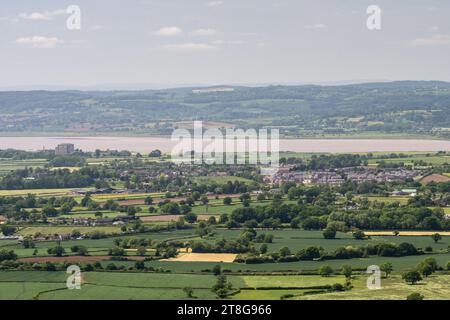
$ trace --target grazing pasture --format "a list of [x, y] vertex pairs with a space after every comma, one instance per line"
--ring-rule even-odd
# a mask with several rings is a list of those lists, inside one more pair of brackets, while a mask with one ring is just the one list
[[315, 295], [297, 296], [293, 299], [323, 300], [405, 300], [408, 295], [415, 292], [422, 294], [426, 300], [450, 300], [450, 275], [433, 275], [415, 285], [406, 284], [399, 274], [395, 274], [387, 278], [381, 279], [381, 289], [373, 290], [368, 289], [366, 285], [367, 278], [363, 276], [357, 276], [352, 282], [354, 287], [351, 291], [327, 293]]

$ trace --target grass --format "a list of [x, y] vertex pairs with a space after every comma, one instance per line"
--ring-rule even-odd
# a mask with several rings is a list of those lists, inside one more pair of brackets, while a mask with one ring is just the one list
[[[183, 287], [192, 287], [194, 291], [194, 296], [200, 299], [213, 299], [215, 296], [210, 289], [216, 281], [215, 277], [211, 275], [136, 273], [100, 272], [83, 273], [83, 281], [80, 290], [67, 290], [66, 285], [67, 275], [63, 272], [27, 271], [0, 272], [0, 299], [30, 299], [37, 297], [42, 300], [51, 299], [73, 300], [82, 299], [119, 299], [124, 300], [133, 299], [137, 300], [154, 299], [185, 299], [186, 295], [183, 291]], [[245, 284], [240, 277], [229, 277], [229, 281], [236, 287], [241, 287]]]
[[291, 295], [295, 296], [302, 295], [309, 290], [296, 290], [282, 289], [280, 290], [242, 290], [237, 294], [231, 297], [234, 300], [278, 300], [282, 299], [285, 295]]
[[[236, 263], [195, 262], [187, 262], [149, 261], [144, 264], [148, 267], [152, 267], [158, 269], [169, 270], [173, 272], [200, 272], [202, 271], [210, 273], [212, 269], [215, 265], [220, 265], [223, 270], [228, 270], [234, 272], [261, 272], [265, 273], [284, 272], [298, 272], [302, 271], [309, 272], [316, 272], [322, 265], [329, 265], [335, 270], [339, 270], [345, 264], [351, 265], [353, 269], [366, 270], [369, 265], [379, 265], [385, 262], [392, 262], [395, 271], [403, 271], [412, 269], [419, 263], [428, 257], [432, 257], [436, 259], [439, 265], [445, 266], [450, 260], [450, 254], [427, 254], [425, 255], [413, 256], [393, 258], [394, 257], [380, 257], [376, 256], [368, 258], [354, 259], [348, 259], [321, 261], [305, 261], [282, 263], [248, 264]], [[135, 264], [130, 261], [114, 261], [116, 265], [132, 266]], [[106, 266], [109, 262], [103, 260], [102, 265]]]
[[383, 202], [387, 204], [398, 202], [402, 205], [406, 205], [411, 198], [410, 197], [396, 196], [385, 197], [381, 196], [370, 196], [366, 197], [368, 200], [373, 202], [375, 201], [379, 202]]
[[345, 284], [345, 278], [341, 276], [323, 277], [311, 275], [293, 276], [284, 276], [273, 275], [269, 276], [241, 276], [247, 287], [256, 288], [273, 288], [277, 287], [281, 288], [294, 287], [303, 288], [307, 287], [322, 286], [331, 285], [337, 283]]
[[[93, 299], [97, 300], [108, 299], [114, 300], [179, 299], [188, 299], [182, 288], [189, 287], [193, 288], [195, 299], [216, 299], [210, 288], [216, 283], [216, 278], [210, 274], [133, 273], [117, 272], [82, 272], [82, 279], [81, 290], [67, 290], [66, 285], [67, 274], [63, 272], [29, 271], [1, 271], [0, 276], [0, 300], [30, 299], [49, 300], [86, 300]], [[353, 288], [349, 291], [339, 292], [327, 292], [316, 287], [331, 285], [337, 283], [343, 284], [345, 280], [343, 276], [336, 276], [326, 277], [306, 275], [283, 275], [249, 276], [229, 275], [227, 278], [235, 289], [241, 289], [239, 293], [230, 298], [240, 300], [277, 300], [288, 294], [290, 299], [329, 300], [378, 300], [385, 299], [404, 300], [406, 296], [414, 292], [419, 292], [427, 299], [450, 299], [449, 274], [435, 274], [414, 285], [408, 285], [401, 278], [401, 274], [396, 272], [386, 279], [382, 278], [380, 290], [369, 290], [366, 285], [367, 276], [362, 274], [354, 274], [352, 281]]]
[[432, 156], [416, 155], [412, 155], [414, 156], [403, 158], [393, 158], [375, 159], [371, 159], [368, 161], [369, 165], [377, 164], [378, 162], [383, 161], [387, 163], [398, 163], [402, 162], [406, 164], [413, 164], [413, 162], [415, 162], [422, 161], [432, 165], [442, 165], [446, 163], [450, 163], [450, 156]]
[[[33, 194], [42, 197], [59, 196], [63, 196], [68, 195], [71, 191], [77, 189], [75, 188], [59, 188], [57, 189], [34, 189], [12, 190], [0, 190], [0, 196], [25, 196], [29, 194]], [[84, 189], [90, 189], [88, 188], [81, 188]]]
[[206, 184], [225, 184], [229, 181], [233, 182], [237, 181], [242, 182], [248, 184], [253, 183], [253, 181], [249, 179], [244, 178], [235, 176], [210, 176], [206, 177], [195, 177], [194, 182]]
[[23, 236], [32, 235], [39, 233], [44, 235], [63, 234], [70, 234], [73, 230], [77, 230], [84, 234], [91, 232], [98, 231], [106, 233], [104, 234], [120, 233], [120, 227], [116, 226], [93, 227], [79, 226], [31, 226], [29, 227], [25, 227], [19, 230], [18, 233]]
[[153, 198], [157, 198], [164, 197], [165, 193], [137, 193], [135, 194], [114, 194], [96, 195], [92, 195], [92, 199], [99, 202], [103, 202], [109, 200], [128, 200], [143, 199], [147, 197], [147, 196], [151, 196]]
[[27, 168], [31, 168], [44, 167], [48, 162], [48, 160], [44, 159], [35, 159], [15, 160], [7, 158], [3, 158], [1, 159], [0, 160], [0, 175], [5, 175], [12, 171]]
[[450, 275], [433, 275], [415, 285], [411, 285], [407, 284], [401, 279], [401, 275], [397, 274], [387, 279], [382, 279], [381, 284], [381, 289], [373, 290], [367, 289], [366, 282], [367, 277], [363, 276], [358, 276], [353, 282], [354, 287], [351, 291], [328, 293], [316, 295], [309, 295], [296, 297], [296, 299], [329, 300], [405, 300], [408, 295], [415, 292], [422, 294], [426, 299], [441, 300], [446, 300], [450, 299], [450, 289], [449, 285], [450, 279]]

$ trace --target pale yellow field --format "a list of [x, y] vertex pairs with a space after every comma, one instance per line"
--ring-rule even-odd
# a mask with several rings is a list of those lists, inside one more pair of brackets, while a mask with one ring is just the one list
[[171, 261], [192, 262], [224, 262], [229, 263], [233, 262], [236, 258], [237, 254], [217, 253], [180, 253], [177, 257], [168, 259], [160, 260], [163, 261]]
[[[61, 188], [57, 189], [35, 189], [13, 190], [0, 190], [0, 196], [25, 196], [29, 194], [32, 194], [40, 196], [59, 196], [68, 195], [71, 191], [76, 190], [73, 188]], [[81, 188], [84, 189], [90, 189], [88, 188]]]
[[148, 196], [150, 196], [153, 198], [159, 197], [163, 197], [165, 193], [135, 193], [131, 194], [112, 194], [96, 195], [92, 195], [92, 199], [98, 201], [105, 201], [111, 199], [139, 199], [144, 198]]
[[[438, 233], [442, 236], [450, 236], [450, 232], [446, 231], [399, 231], [399, 236], [430, 236], [436, 233]], [[365, 231], [364, 234], [370, 236], [393, 236], [395, 232], [391, 231]]]

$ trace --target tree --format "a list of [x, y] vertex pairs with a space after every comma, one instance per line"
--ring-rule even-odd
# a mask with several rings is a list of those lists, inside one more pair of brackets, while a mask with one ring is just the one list
[[239, 197], [239, 198], [241, 202], [245, 202], [243, 201], [246, 200], [250, 201], [251, 199], [251, 197], [249, 193], [245, 193], [243, 194]]
[[189, 287], [184, 287], [183, 290], [188, 298], [192, 298], [194, 297], [193, 295], [194, 291], [193, 288]]
[[354, 239], [358, 240], [362, 240], [366, 237], [364, 232], [360, 230], [356, 230], [353, 234]]
[[92, 200], [89, 194], [86, 194], [84, 198], [81, 201], [81, 206], [86, 207], [92, 202]]
[[442, 239], [442, 236], [438, 233], [436, 233], [432, 235], [432, 238], [434, 241], [436, 243]]
[[155, 149], [157, 150], [154, 150], [149, 153], [149, 157], [161, 157], [162, 153], [159, 149]]
[[195, 204], [195, 200], [191, 197], [187, 197], [185, 201], [186, 205], [191, 206], [193, 206]]
[[144, 201], [145, 204], [148, 205], [152, 205], [153, 203], [153, 198], [151, 196], [147, 196]]
[[406, 283], [413, 285], [418, 282], [422, 280], [422, 278], [419, 272], [417, 271], [410, 271], [402, 274], [402, 279], [404, 279]]
[[386, 262], [380, 265], [380, 270], [385, 273], [385, 277], [388, 278], [390, 274], [393, 270], [393, 266], [390, 262]]
[[330, 267], [332, 266], [327, 265], [323, 265], [323, 266], [319, 268], [318, 272], [322, 277], [326, 277], [331, 276], [334, 272], [334, 270]]
[[421, 294], [416, 292], [409, 294], [406, 299], [407, 300], [423, 300], [424, 298], [425, 297]]
[[0, 227], [0, 229], [4, 236], [9, 236], [13, 235], [16, 231], [16, 228], [14, 227], [3, 224]]
[[142, 247], [138, 247], [136, 253], [139, 256], [145, 256], [146, 252], [147, 252], [146, 248], [141, 246]]
[[257, 196], [257, 200], [260, 201], [266, 200], [266, 195], [263, 193], [259, 193]]
[[265, 243], [261, 245], [260, 250], [259, 250], [261, 254], [263, 254], [267, 253], [268, 249], [267, 243], [266, 245]]
[[216, 276], [217, 276], [221, 274], [221, 266], [219, 265], [215, 265], [212, 270], [213, 274]]
[[232, 201], [232, 198], [230, 197], [225, 197], [223, 200], [224, 205], [231, 205]]
[[217, 221], [215, 216], [210, 216], [207, 221], [209, 223], [207, 224], [214, 225], [218, 222]]
[[191, 212], [190, 212], [184, 216], [185, 220], [189, 223], [193, 223], [197, 221], [197, 215]]
[[279, 252], [281, 257], [286, 257], [290, 255], [291, 255], [291, 253], [288, 247], [283, 247], [281, 248], [280, 248]]
[[352, 276], [352, 267], [349, 265], [344, 265], [342, 268], [342, 274], [348, 279], [350, 279]]
[[328, 228], [323, 231], [323, 237], [326, 239], [335, 239], [336, 235], [336, 231], [334, 229]]
[[74, 239], [81, 237], [81, 232], [79, 230], [75, 229], [71, 232], [71, 238], [76, 238]]
[[192, 192], [192, 196], [191, 194], [193, 200], [196, 201], [198, 201], [200, 199], [201, 195], [201, 193], [197, 191]]
[[47, 250], [48, 254], [51, 254], [56, 256], [59, 257], [63, 256], [65, 252], [65, 250], [62, 246], [58, 245], [56, 247], [52, 248], [50, 248]]
[[95, 211], [95, 215], [94, 213], [95, 217], [97, 217], [101, 218], [103, 215], [103, 213], [99, 211], [97, 211], [96, 213]]
[[203, 205], [207, 205], [209, 202], [209, 200], [207, 196], [205, 195], [201, 197], [200, 201], [201, 201]]
[[216, 293], [217, 297], [222, 299], [228, 296], [229, 292], [232, 288], [232, 284], [229, 282], [227, 282], [227, 278], [223, 275], [219, 275], [217, 278], [217, 282], [216, 283], [212, 288], [212, 292]]
[[177, 203], [173, 202], [169, 202], [161, 206], [161, 213], [164, 214], [176, 215], [180, 214], [180, 207]]
[[58, 215], [58, 211], [53, 207], [49, 205], [46, 205], [42, 210], [42, 214], [43, 214], [47, 217], [56, 217]]
[[16, 260], [17, 258], [17, 256], [13, 250], [7, 251], [9, 250], [2, 249], [4, 250], [0, 250], [0, 262], [7, 260]]
[[426, 278], [439, 268], [437, 263], [436, 259], [430, 257], [419, 263], [416, 269], [418, 271]]
[[420, 264], [419, 268], [418, 266], [418, 271], [426, 278], [432, 274], [433, 272], [434, 271], [432, 266], [428, 264], [424, 263], [426, 264]]
[[35, 246], [35, 244], [30, 236], [28, 236], [23, 239], [22, 246], [25, 248], [34, 248]]

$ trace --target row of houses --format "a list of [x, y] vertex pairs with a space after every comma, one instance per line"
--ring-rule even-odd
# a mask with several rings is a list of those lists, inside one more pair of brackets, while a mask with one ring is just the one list
[[368, 167], [358, 167], [356, 168], [344, 168], [342, 171], [348, 180], [351, 180], [357, 182], [371, 181], [384, 182], [404, 181], [406, 180], [413, 179], [421, 174], [416, 170], [408, 170], [403, 168], [393, 169], [380, 169]]
[[292, 166], [282, 166], [275, 174], [266, 176], [264, 178], [264, 182], [269, 183], [277, 184], [288, 181], [305, 184], [320, 184], [339, 185], [343, 183], [347, 180], [358, 182], [372, 181], [383, 182], [406, 181], [404, 180], [413, 179], [420, 175], [420, 171], [414, 170], [408, 170], [403, 168], [395, 169], [381, 169], [365, 166], [367, 167], [355, 167], [332, 170], [300, 171], [292, 171], [296, 169]]
[[118, 216], [110, 218], [97, 218], [99, 219], [91, 218], [58, 218], [56, 221], [57, 224], [67, 224], [76, 225], [89, 226], [112, 225], [122, 225], [130, 221], [139, 219], [138, 217], [130, 216]]
[[301, 171], [289, 171], [287, 172], [278, 173], [272, 176], [268, 176], [264, 177], [264, 182], [269, 183], [277, 184], [288, 181], [292, 181], [297, 183], [308, 184], [322, 184], [339, 185], [346, 181], [340, 175], [333, 171], [315, 171], [311, 172]]

